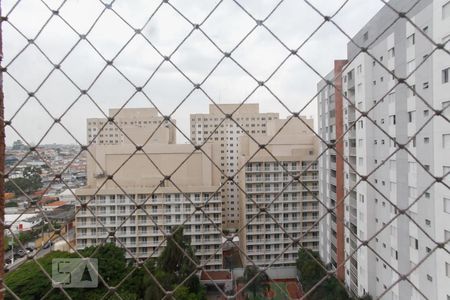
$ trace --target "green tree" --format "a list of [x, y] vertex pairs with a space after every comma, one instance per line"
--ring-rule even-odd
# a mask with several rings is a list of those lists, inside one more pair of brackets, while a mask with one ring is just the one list
[[194, 252], [191, 246], [187, 236], [183, 236], [183, 228], [177, 229], [176, 227], [172, 236], [168, 239], [167, 244], [160, 256], [158, 262], [158, 266], [162, 269], [170, 273], [174, 273], [178, 276], [188, 275], [195, 270], [195, 262], [197, 262]]
[[[14, 271], [6, 274], [5, 282], [9, 289], [13, 291], [20, 299], [41, 299], [51, 288], [51, 284], [48, 278], [35, 261], [29, 261], [24, 264]], [[77, 257], [76, 254], [56, 251], [57, 252], [52, 252], [43, 257], [38, 259], [39, 263], [48, 274], [52, 274], [52, 260], [55, 258], [72, 258]], [[5, 299], [14, 299], [12, 295], [8, 292], [6, 292]]]
[[23, 171], [23, 178], [28, 179], [31, 183], [33, 190], [36, 190], [42, 187], [42, 183], [41, 174], [42, 172], [40, 168], [35, 167], [31, 166], [27, 166]]
[[8, 192], [13, 193], [17, 195], [22, 195], [24, 191], [26, 193], [31, 193], [37, 190], [42, 187], [41, 170], [42, 169], [34, 167], [28, 166], [22, 171], [22, 177], [10, 179], [5, 183], [5, 191]]
[[9, 202], [5, 202], [5, 207], [18, 207], [18, 206], [17, 202], [13, 201], [7, 201]]
[[248, 284], [245, 290], [246, 293], [249, 292], [252, 294], [252, 298], [255, 299], [258, 295], [263, 296], [266, 292], [270, 290], [269, 277], [265, 271], [260, 271], [258, 267], [251, 265], [245, 268], [243, 276], [240, 280], [243, 284]]
[[314, 288], [312, 292], [308, 296], [309, 300], [349, 300], [353, 299], [348, 294], [344, 287], [341, 285], [335, 277], [331, 277], [324, 280], [319, 286], [315, 287], [317, 283], [327, 276], [327, 273], [321, 260], [319, 254], [308, 249], [300, 249], [298, 255], [297, 263], [297, 268], [300, 274], [300, 280], [305, 293]]
[[89, 257], [98, 259], [98, 268], [99, 273], [108, 285], [113, 286], [117, 285], [128, 273], [128, 267], [127, 262], [125, 256], [125, 250], [116, 246], [115, 244], [111, 243], [107, 243], [99, 247], [97, 246], [93, 246], [83, 249], [80, 253], [85, 257]]
[[[34, 260], [25, 263], [15, 270], [6, 274], [5, 283], [20, 299], [28, 300], [39, 299], [43, 298], [49, 291], [52, 287], [49, 279]], [[109, 286], [115, 286], [131, 271], [131, 267], [127, 264], [125, 259], [124, 250], [110, 243], [98, 247], [97, 252], [94, 246], [85, 249], [79, 252], [85, 257], [94, 257], [98, 259], [98, 272]], [[99, 279], [99, 286], [95, 289], [82, 289], [76, 288], [72, 289], [68, 288], [65, 289], [72, 299], [80, 300], [89, 299], [101, 299], [108, 291]], [[56, 251], [49, 253], [43, 257], [38, 259], [39, 263], [51, 277], [52, 272], [52, 260], [55, 258], [79, 258], [78, 254]], [[141, 299], [138, 296], [139, 291], [125, 285], [117, 291], [123, 299]], [[45, 298], [51, 300], [62, 299], [66, 298], [59, 290], [55, 289]], [[13, 299], [12, 295], [7, 293], [5, 299]], [[112, 299], [118, 298], [113, 296]]]
[[[196, 271], [196, 266], [197, 260], [188, 238], [183, 233], [183, 228], [174, 227], [172, 236], [168, 240], [166, 246], [157, 260], [154, 266], [154, 274], [160, 285], [166, 290], [173, 290], [177, 287], [176, 293], [181, 288], [179, 298], [174, 295], [175, 299], [205, 299], [205, 293], [204, 289], [201, 285], [198, 276], [189, 276]], [[161, 299], [164, 295], [163, 291], [155, 281], [147, 275], [145, 280], [148, 284], [144, 296], [145, 300]], [[188, 277], [190, 278], [180, 286], [179, 285]]]
[[23, 194], [23, 192], [28, 193], [34, 192], [33, 191], [32, 182], [28, 179], [21, 177], [19, 178], [9, 179], [5, 184], [5, 192], [13, 193], [17, 196], [19, 196]]
[[[116, 286], [120, 283], [117, 292], [122, 299], [132, 300], [136, 299], [157, 300], [162, 299], [165, 295], [163, 290], [174, 291], [174, 297], [178, 300], [206, 299], [205, 291], [196, 275], [191, 276], [196, 270], [195, 263], [196, 259], [189, 241], [184, 235], [182, 228], [173, 235], [159, 258], [151, 258], [145, 263], [145, 267], [156, 279], [158, 283], [152, 279], [142, 265], [138, 269], [126, 259], [124, 249], [118, 247], [113, 243], [109, 243], [99, 246], [86, 248], [80, 251], [81, 256], [98, 258], [98, 272], [109, 286]], [[29, 261], [6, 275], [5, 281], [8, 287], [22, 299], [41, 299], [51, 288], [51, 282], [35, 261]], [[93, 299], [102, 299], [107, 292], [106, 286], [99, 279], [99, 286], [95, 289], [65, 289], [72, 299], [76, 300]], [[52, 258], [78, 258], [78, 254], [54, 251], [37, 260], [48, 274], [52, 274]], [[55, 289], [45, 298], [52, 300], [67, 298], [59, 290]], [[113, 294], [106, 297], [110, 299], [119, 298]], [[7, 294], [5, 299], [13, 299], [12, 295]], [[192, 260], [187, 259], [184, 251]], [[28, 238], [24, 236], [18, 238]], [[188, 276], [189, 280], [185, 281]]]

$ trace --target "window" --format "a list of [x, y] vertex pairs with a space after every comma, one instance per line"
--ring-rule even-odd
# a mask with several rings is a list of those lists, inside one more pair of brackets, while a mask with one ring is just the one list
[[361, 64], [357, 66], [357, 73], [361, 73], [362, 71], [362, 65]]
[[443, 110], [443, 115], [447, 117], [448, 118], [450, 118], [450, 101], [445, 101], [447, 102], [442, 102], [442, 108], [444, 111]]
[[450, 173], [450, 166], [443, 166], [443, 176], [444, 176]]
[[412, 85], [411, 88], [408, 88], [407, 93], [408, 93], [408, 97], [415, 96], [416, 94], [416, 86], [414, 85]]
[[408, 74], [412, 72], [415, 68], [415, 61], [414, 59], [408, 62], [407, 63], [407, 72]]
[[414, 33], [412, 34], [411, 35], [407, 37], [407, 47], [409, 47], [415, 45], [415, 35]]
[[446, 264], [446, 276], [449, 277], [450, 277], [450, 264], [446, 262], [445, 266]]
[[410, 246], [415, 249], [417, 250], [418, 248], [418, 240], [413, 237], [410, 236]]
[[414, 187], [409, 186], [408, 189], [408, 194], [409, 198], [414, 199], [416, 198], [417, 191], [416, 193], [416, 188]]
[[395, 57], [395, 48], [393, 47], [389, 49], [388, 52], [388, 56], [391, 58]]
[[449, 78], [450, 68], [445, 68], [447, 69], [442, 70], [442, 83], [444, 84], [449, 82]]
[[363, 40], [366, 41], [367, 41], [369, 36], [368, 33], [369, 32], [365, 32], [363, 36]]
[[396, 123], [396, 115], [393, 115], [389, 116], [392, 126], [393, 125], [397, 124]]
[[449, 1], [443, 5], [442, 8], [442, 19], [445, 19], [450, 17], [450, 1]]
[[450, 148], [450, 134], [443, 134], [442, 137], [443, 148]]
[[389, 189], [390, 187], [390, 191], [395, 193], [396, 191], [396, 183], [392, 181], [390, 183]]
[[423, 85], [423, 89], [428, 89], [429, 87], [429, 82], [424, 82]]
[[390, 159], [389, 162], [389, 167], [390, 171], [395, 171], [396, 167], [396, 161], [394, 159]]
[[445, 212], [450, 214], [450, 199], [447, 198], [443, 198], [444, 206], [444, 212]]
[[414, 117], [415, 111], [411, 111], [409, 112], [408, 113], [408, 122], [410, 123], [414, 122]]

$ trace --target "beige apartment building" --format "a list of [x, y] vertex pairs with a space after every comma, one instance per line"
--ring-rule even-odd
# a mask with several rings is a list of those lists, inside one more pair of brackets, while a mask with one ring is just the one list
[[[163, 118], [157, 115], [154, 109], [123, 109], [114, 119], [123, 125], [124, 136], [132, 136], [135, 143], [143, 143], [150, 135], [149, 130], [156, 131], [148, 143], [141, 149], [119, 135], [118, 140], [107, 141], [104, 134], [103, 144], [98, 141], [88, 148], [94, 157], [88, 156], [87, 165], [87, 185], [75, 191], [81, 202], [87, 203], [86, 207], [78, 205], [81, 210], [76, 216], [76, 240], [78, 249], [103, 243], [110, 233], [114, 231], [114, 236], [108, 238], [115, 240], [117, 244], [127, 248], [127, 256], [144, 257], [159, 256], [165, 244], [163, 236], [177, 225], [184, 225], [184, 234], [190, 236], [192, 245], [199, 260], [210, 268], [222, 268], [221, 238], [222, 214], [222, 201], [220, 187], [220, 173], [207, 156], [218, 159], [218, 150], [214, 144], [208, 144], [202, 147], [204, 152], [198, 151], [192, 154], [194, 146], [186, 144], [175, 144], [175, 136], [171, 126], [162, 126], [155, 130], [159, 122], [164, 122]], [[101, 124], [109, 121], [105, 119], [88, 119], [88, 133]], [[110, 110], [112, 116], [116, 110]]]
[[123, 109], [109, 109], [109, 114], [108, 118], [89, 118], [87, 121], [87, 138], [89, 143], [105, 145], [114, 145], [128, 143], [142, 145], [148, 140], [150, 142], [176, 144], [176, 128], [169, 122], [165, 120], [163, 116], [160, 116], [155, 108], [125, 108]]
[[[240, 223], [243, 228], [240, 232], [240, 242], [247, 255], [242, 255], [244, 264], [250, 264], [249, 260], [260, 266], [266, 266], [274, 262], [273, 266], [280, 266], [293, 265], [297, 259], [298, 247], [292, 245], [292, 239], [299, 239], [301, 246], [317, 251], [319, 243], [319, 229], [316, 223], [319, 217], [319, 204], [317, 200], [318, 192], [318, 173], [316, 160], [318, 155], [318, 141], [310, 130], [298, 118], [293, 118], [285, 125], [286, 120], [279, 119], [268, 122], [265, 133], [252, 135], [259, 144], [267, 144], [265, 149], [259, 150], [259, 145], [245, 135], [240, 138], [239, 159], [239, 166], [245, 165], [239, 175], [240, 185], [246, 189], [240, 192]], [[313, 120], [301, 117], [304, 122], [313, 128]], [[274, 140], [269, 140], [279, 131]]]
[[[206, 142], [212, 142], [218, 147], [219, 153], [217, 164], [221, 170], [221, 182], [226, 182], [222, 188], [222, 216], [224, 228], [238, 228], [240, 219], [239, 204], [239, 188], [235, 183], [228, 181], [228, 177], [236, 175], [238, 163], [239, 151], [239, 137], [248, 135], [244, 131], [251, 135], [263, 134], [267, 134], [267, 122], [278, 119], [279, 117], [278, 113], [261, 113], [259, 110], [259, 104], [221, 104], [217, 105], [213, 104], [209, 104], [209, 113], [205, 114], [191, 114], [190, 122], [191, 134], [191, 140], [197, 145], [201, 145]], [[226, 117], [227, 114], [232, 114], [232, 120]], [[235, 177], [235, 182], [238, 182], [238, 177]]]

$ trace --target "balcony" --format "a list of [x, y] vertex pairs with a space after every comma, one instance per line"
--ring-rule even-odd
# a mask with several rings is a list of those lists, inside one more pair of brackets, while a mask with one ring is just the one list
[[301, 181], [317, 181], [319, 180], [318, 176], [302, 176], [301, 179]]
[[356, 156], [356, 147], [350, 147], [349, 150], [349, 155], [352, 156]]

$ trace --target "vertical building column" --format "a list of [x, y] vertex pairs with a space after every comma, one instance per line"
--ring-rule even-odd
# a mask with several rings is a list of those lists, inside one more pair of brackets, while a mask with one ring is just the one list
[[344, 160], [343, 162], [344, 150], [343, 144], [344, 139], [342, 136], [344, 132], [343, 127], [344, 122], [343, 113], [342, 77], [342, 70], [347, 61], [345, 60], [335, 60], [334, 65], [335, 105], [336, 147], [335, 145], [336, 157], [336, 206], [335, 210], [336, 216], [336, 249], [337, 270], [336, 275], [339, 280], [344, 281], [345, 279], [345, 269], [344, 262], [345, 261], [344, 218]]

